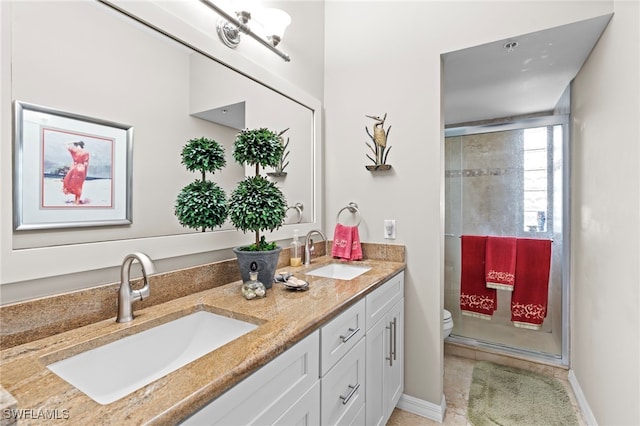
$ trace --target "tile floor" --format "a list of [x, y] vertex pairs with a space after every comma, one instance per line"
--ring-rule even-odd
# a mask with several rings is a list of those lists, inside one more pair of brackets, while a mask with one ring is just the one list
[[[469, 425], [466, 416], [469, 392], [474, 364], [478, 360], [484, 360], [533, 370], [539, 373], [553, 376], [566, 386], [568, 392], [577, 414], [580, 426], [585, 425], [567, 378], [566, 370], [520, 360], [486, 354], [467, 357], [458, 356], [447, 352], [456, 352], [445, 350], [444, 365], [445, 372], [444, 377], [444, 390], [447, 406], [443, 423], [445, 425], [465, 426]], [[441, 425], [437, 422], [396, 408], [386, 426], [426, 426]]]

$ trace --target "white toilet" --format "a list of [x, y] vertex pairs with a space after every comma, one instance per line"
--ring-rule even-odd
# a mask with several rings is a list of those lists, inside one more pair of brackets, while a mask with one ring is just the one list
[[450, 334], [454, 326], [451, 313], [447, 310], [443, 308], [443, 339], [446, 339]]

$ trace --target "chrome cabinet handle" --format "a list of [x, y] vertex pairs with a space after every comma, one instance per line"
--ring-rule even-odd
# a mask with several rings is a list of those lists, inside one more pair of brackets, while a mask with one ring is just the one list
[[342, 342], [342, 343], [346, 343], [349, 340], [356, 334], [360, 331], [360, 330], [359, 326], [358, 328], [350, 328], [347, 330], [351, 333], [350, 334], [346, 336], [340, 335], [339, 337], [341, 338]]
[[384, 327], [389, 330], [389, 356], [385, 358], [390, 362], [389, 366], [393, 366], [393, 361], [397, 359], [397, 319], [398, 318], [394, 317], [393, 321], [390, 321], [388, 326]]
[[345, 396], [340, 396], [343, 405], [346, 405], [348, 402], [356, 392], [359, 389], [360, 385], [358, 382], [355, 386], [349, 385], [348, 386], [350, 390], [349, 394]]
[[390, 362], [389, 366], [393, 366], [394, 355], [393, 350], [394, 343], [394, 338], [392, 326], [393, 322], [390, 321], [388, 326], [385, 326], [386, 329], [389, 330], [389, 356], [384, 359], [388, 360]]
[[395, 316], [392, 323], [393, 325], [393, 348], [392, 352], [394, 361], [396, 360], [397, 350], [397, 319]]

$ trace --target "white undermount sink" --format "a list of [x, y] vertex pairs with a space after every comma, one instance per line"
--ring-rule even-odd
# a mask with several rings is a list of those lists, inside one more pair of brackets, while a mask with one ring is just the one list
[[223, 345], [255, 329], [258, 325], [205, 311], [198, 311], [191, 314], [127, 337], [48, 365], [49, 369], [100, 404], [108, 404], [172, 372]]
[[372, 267], [337, 263], [332, 263], [307, 272], [304, 274], [315, 276], [344, 280], [350, 280], [370, 270]]

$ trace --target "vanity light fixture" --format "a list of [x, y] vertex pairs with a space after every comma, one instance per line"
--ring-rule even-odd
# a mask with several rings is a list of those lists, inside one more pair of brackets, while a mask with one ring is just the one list
[[262, 25], [266, 34], [266, 38], [257, 34], [249, 27], [249, 23], [252, 19], [251, 11], [243, 10], [235, 12], [236, 18], [228, 13], [217, 5], [211, 0], [202, 0], [200, 1], [213, 10], [222, 17], [217, 25], [217, 31], [220, 38], [224, 44], [230, 48], [235, 48], [240, 42], [241, 33], [247, 34], [279, 56], [286, 62], [290, 62], [290, 57], [276, 47], [282, 39], [285, 30], [292, 20], [287, 13], [279, 9], [269, 8], [258, 11], [253, 19]]

